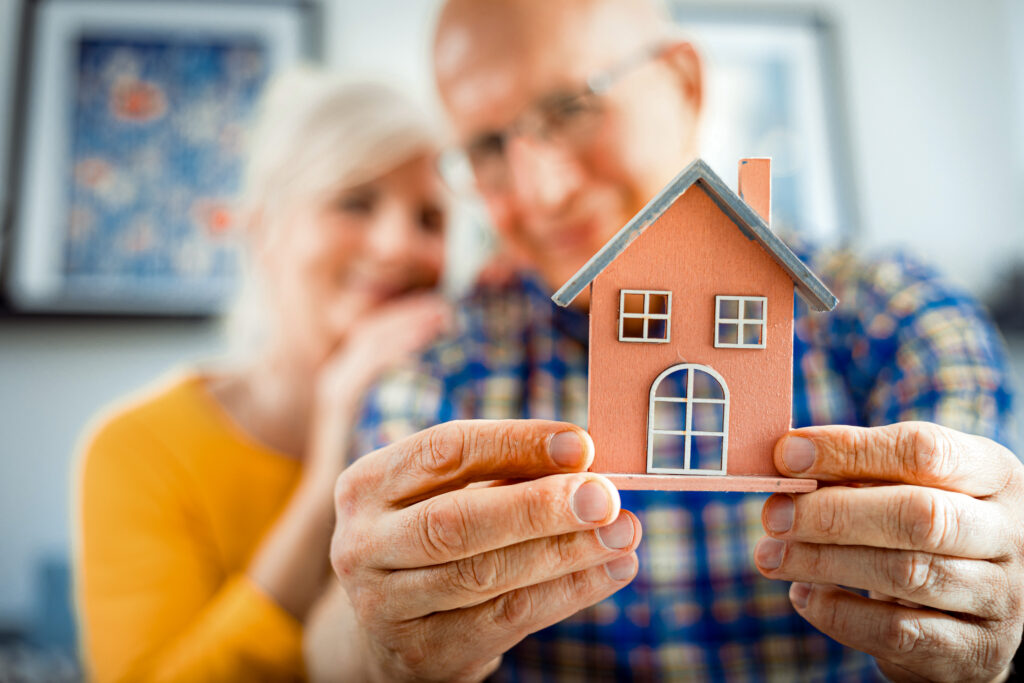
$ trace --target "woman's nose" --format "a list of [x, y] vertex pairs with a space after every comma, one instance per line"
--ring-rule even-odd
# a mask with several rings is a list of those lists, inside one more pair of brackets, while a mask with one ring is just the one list
[[371, 228], [368, 241], [369, 255], [376, 261], [383, 264], [392, 264], [401, 263], [410, 259], [414, 253], [416, 228], [408, 212], [396, 204], [388, 204], [382, 208], [378, 219]]

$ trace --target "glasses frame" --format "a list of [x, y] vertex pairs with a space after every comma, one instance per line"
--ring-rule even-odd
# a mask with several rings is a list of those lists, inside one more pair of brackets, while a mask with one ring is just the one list
[[[549, 141], [553, 139], [546, 117], [543, 112], [541, 103], [563, 93], [551, 93], [533, 102], [510, 123], [504, 127], [480, 133], [466, 143], [448, 148], [439, 156], [439, 169], [442, 176], [454, 190], [465, 185], [465, 176], [472, 177], [476, 188], [499, 189], [507, 186], [507, 171], [503, 182], [486, 182], [481, 180], [480, 175], [472, 160], [474, 155], [470, 148], [483, 138], [494, 137], [500, 140], [502, 149], [506, 148], [510, 139], [525, 135], [537, 140]], [[582, 87], [562, 100], [559, 105], [564, 107], [588, 97], [604, 95], [617, 83], [639, 68], [662, 57], [672, 45], [669, 41], [647, 46], [587, 78]], [[507, 159], [502, 162], [507, 166]]]

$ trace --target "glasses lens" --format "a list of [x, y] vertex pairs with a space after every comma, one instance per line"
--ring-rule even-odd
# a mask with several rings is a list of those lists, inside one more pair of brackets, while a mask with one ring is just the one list
[[537, 103], [506, 130], [487, 132], [472, 139], [464, 148], [464, 155], [480, 188], [495, 189], [504, 187], [508, 177], [507, 143], [509, 135], [524, 135], [537, 140], [567, 145], [575, 149], [587, 144], [592, 136], [600, 110], [598, 97], [592, 93], [556, 93]]
[[505, 134], [501, 132], [489, 132], [478, 136], [469, 142], [464, 149], [464, 158], [468, 164], [479, 185], [485, 187], [496, 187], [501, 185], [504, 180], [506, 163], [506, 152]]
[[587, 141], [587, 136], [593, 129], [593, 125], [599, 113], [599, 101], [593, 93], [587, 93], [564, 94], [553, 97], [541, 103], [538, 109], [539, 118], [543, 123], [543, 133], [546, 138], [559, 142], [577, 145]]

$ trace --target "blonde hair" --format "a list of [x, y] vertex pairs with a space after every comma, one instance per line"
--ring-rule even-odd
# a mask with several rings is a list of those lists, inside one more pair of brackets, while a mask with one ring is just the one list
[[[319, 67], [306, 65], [285, 70], [272, 79], [265, 90], [249, 133], [248, 153], [237, 209], [243, 219], [259, 216], [260, 230], [278, 231], [286, 229], [287, 207], [294, 203], [327, 201], [332, 193], [375, 179], [418, 155], [438, 150], [439, 136], [420, 108], [396, 90], [380, 82], [348, 78]], [[260, 287], [260, 274], [249, 250], [243, 248], [241, 282], [238, 297], [226, 320], [231, 355], [254, 351], [267, 335], [266, 302]]]
[[304, 66], [283, 71], [268, 84], [257, 112], [257, 118], [251, 129], [248, 156], [240, 199], [243, 210], [270, 209], [282, 199], [306, 201], [320, 199], [328, 193], [376, 178], [420, 153], [436, 149], [439, 140], [422, 111], [397, 91], [380, 82], [349, 79], [318, 67]]

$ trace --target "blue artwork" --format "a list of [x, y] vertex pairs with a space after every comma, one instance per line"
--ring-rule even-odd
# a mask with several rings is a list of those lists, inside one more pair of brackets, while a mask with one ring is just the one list
[[79, 40], [68, 183], [70, 190], [63, 267], [67, 289], [73, 290], [78, 280], [110, 279], [111, 283], [166, 286], [208, 284], [214, 296], [228, 293], [235, 268], [231, 234], [233, 225], [232, 202], [238, 188], [243, 158], [244, 129], [268, 74], [268, 48], [259, 37], [122, 37], [90, 35]]

